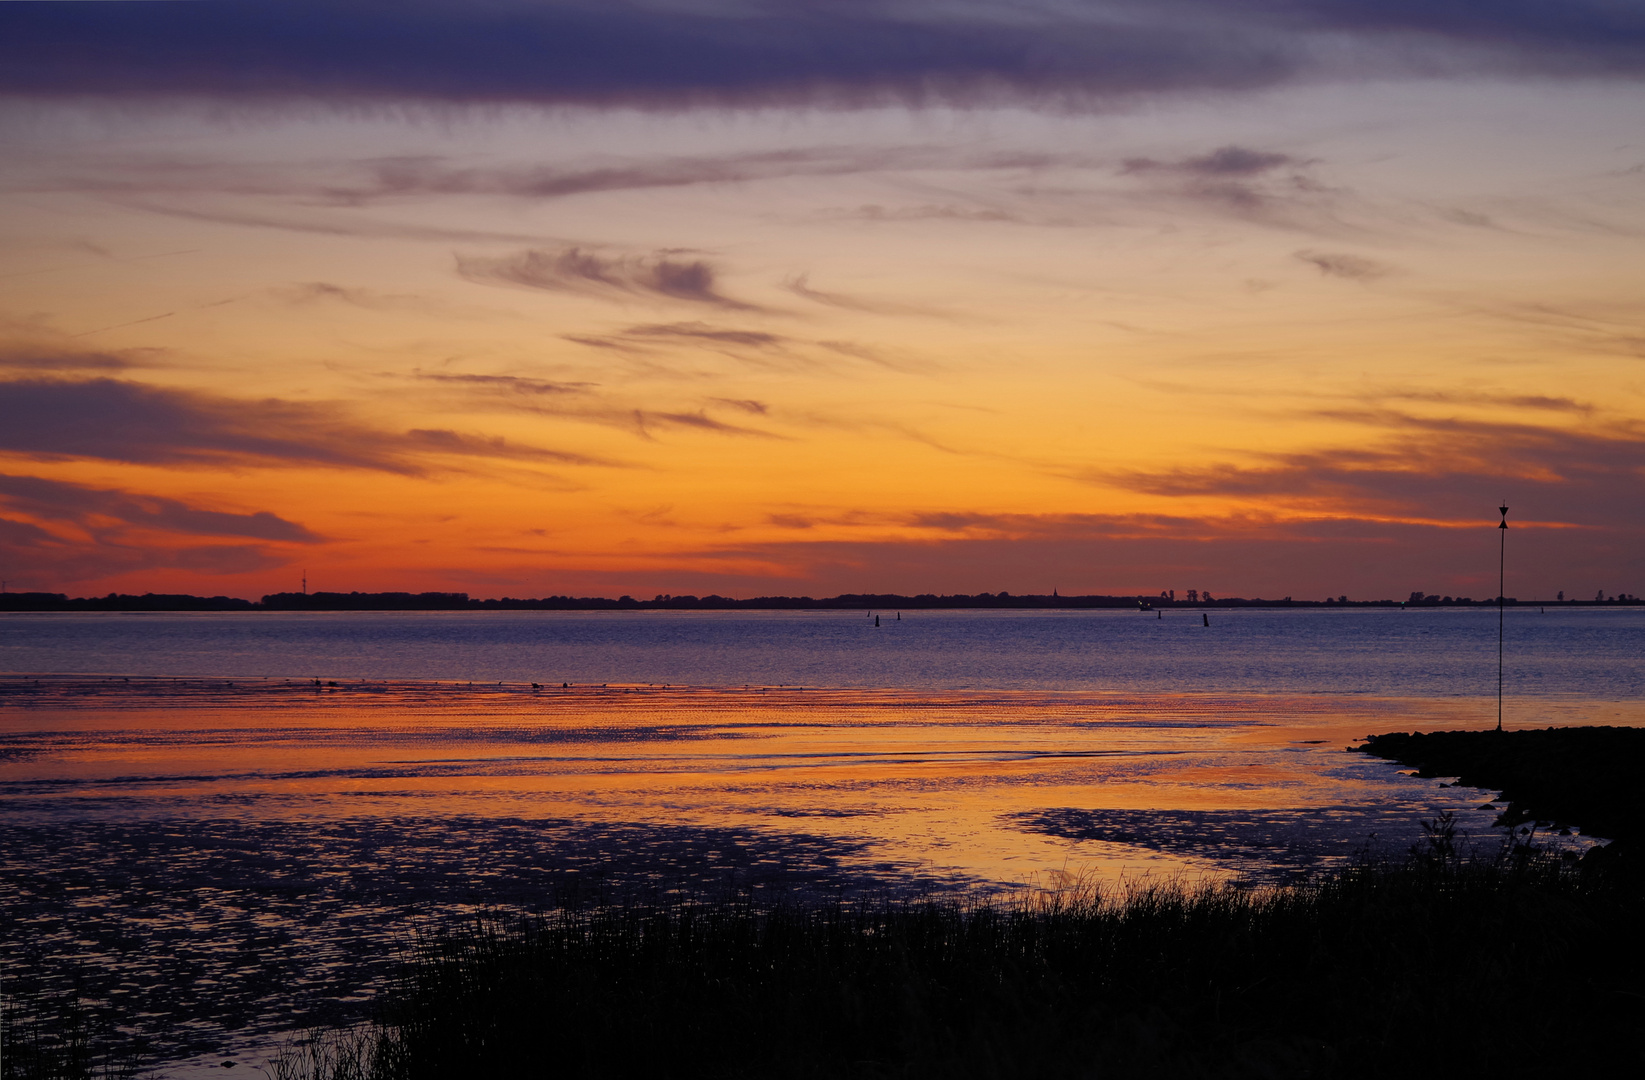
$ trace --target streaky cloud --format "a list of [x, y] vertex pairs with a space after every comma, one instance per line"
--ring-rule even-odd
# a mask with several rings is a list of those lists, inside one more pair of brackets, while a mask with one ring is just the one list
[[1351, 201], [1349, 192], [1323, 184], [1311, 174], [1318, 160], [1276, 151], [1229, 144], [1203, 154], [1165, 161], [1149, 158], [1130, 158], [1121, 163], [1118, 176], [1139, 182], [1141, 197], [1148, 202], [1174, 201], [1268, 225], [1314, 233], [1340, 234], [1345, 225], [1338, 217], [1344, 203]]
[[145, 350], [125, 350], [116, 352], [67, 349], [48, 346], [0, 345], [0, 371], [45, 373], [52, 372], [112, 372], [147, 366], [140, 358]]
[[770, 411], [770, 404], [752, 399], [731, 399], [718, 397], [711, 399], [712, 402], [757, 415], [767, 415]]
[[584, 455], [510, 443], [500, 437], [468, 435], [445, 429], [413, 429], [406, 433], [406, 445], [437, 453], [503, 459], [514, 459], [582, 465], [608, 465], [605, 461]]
[[304, 282], [273, 290], [275, 295], [293, 304], [299, 305], [326, 302], [334, 302], [371, 311], [426, 311], [435, 303], [427, 297], [408, 294], [394, 294], [366, 288], [341, 285], [329, 282]]
[[268, 399], [252, 401], [225, 398], [205, 393], [105, 378], [81, 380], [29, 379], [0, 384], [0, 448], [48, 460], [83, 457], [142, 464], [214, 465], [239, 460], [415, 472], [415, 467], [385, 446], [383, 436], [354, 426], [333, 406]]
[[32, 524], [0, 517], [0, 545], [26, 560], [29, 579], [64, 584], [101, 580], [126, 573], [173, 568], [204, 575], [231, 575], [270, 570], [291, 562], [289, 555], [256, 543], [145, 543], [133, 537], [93, 533], [79, 537], [58, 535]]
[[530, 234], [447, 228], [364, 218], [356, 214], [344, 219], [327, 220], [323, 214], [315, 213], [306, 218], [214, 209], [197, 206], [186, 206], [150, 198], [111, 197], [110, 201], [128, 208], [168, 217], [235, 226], [327, 236], [461, 243], [491, 242], [512, 243], [537, 243], [552, 239]]
[[888, 207], [878, 204], [865, 204], [849, 209], [826, 212], [820, 216], [827, 218], [841, 218], [869, 222], [887, 222], [947, 221], [996, 223], [1003, 222], [1021, 222], [1025, 220], [1021, 215], [991, 207], [968, 207], [949, 204], [927, 204]]
[[1355, 281], [1368, 282], [1390, 275], [1395, 269], [1385, 263], [1365, 257], [1347, 253], [1303, 250], [1295, 253], [1295, 257], [1316, 267], [1322, 275]]
[[1507, 406], [1511, 408], [1590, 415], [1595, 411], [1595, 406], [1569, 397], [1534, 394], [1510, 394], [1457, 390], [1392, 390], [1362, 395], [1368, 400], [1398, 400], [1449, 405]]
[[[700, 154], [599, 155], [567, 165], [538, 161], [474, 164], [435, 154], [359, 158], [346, 155], [312, 162], [254, 165], [202, 156], [117, 153], [82, 161], [77, 168], [36, 181], [52, 190], [72, 190], [183, 218], [341, 234], [355, 227], [354, 220], [328, 216], [324, 211], [361, 208], [411, 197], [480, 195], [540, 201], [611, 192], [776, 180], [794, 177], [833, 177], [891, 170], [1016, 170], [1092, 164], [1092, 154], [1068, 151], [1053, 154], [982, 152], [943, 144], [886, 146], [846, 143]], [[361, 235], [544, 242], [548, 237], [448, 230], [402, 222], [363, 221]], [[287, 211], [299, 205], [312, 210], [308, 220], [237, 213], [200, 204], [201, 195], [284, 199]]]
[[704, 412], [658, 411], [642, 409], [636, 409], [631, 413], [635, 429], [642, 437], [651, 438], [653, 430], [661, 428], [682, 428], [709, 432], [714, 434], [772, 439], [784, 438], [772, 432], [730, 424], [714, 419]]
[[953, 318], [951, 314], [932, 308], [875, 299], [866, 299], [834, 291], [816, 289], [811, 284], [809, 274], [798, 274], [783, 282], [783, 288], [801, 298], [824, 306], [865, 313], [892, 316], [912, 315], [939, 318]]
[[1416, 417], [1391, 409], [1321, 411], [1316, 415], [1385, 432], [1384, 438], [1360, 445], [1254, 457], [1243, 463], [1217, 463], [1196, 468], [1087, 474], [1088, 481], [1171, 498], [1202, 496], [1232, 498], [1283, 511], [1347, 518], [1372, 517], [1432, 522], [1475, 519], [1505, 493], [1535, 504], [1539, 521], [1628, 529], [1645, 527], [1645, 432], [1628, 425], [1581, 430], [1453, 418]]
[[556, 250], [530, 249], [500, 258], [457, 256], [458, 273], [465, 279], [482, 284], [501, 284], [614, 299], [642, 298], [679, 301], [737, 310], [756, 310], [755, 306], [734, 300], [717, 291], [717, 270], [704, 259], [682, 260], [668, 255], [607, 257], [574, 245]]
[[639, 354], [649, 351], [633, 343], [617, 338], [592, 335], [562, 334], [560, 339], [592, 348], [630, 354]]
[[[1196, 587], [1219, 595], [1318, 598], [1346, 593], [1357, 599], [1400, 598], [1411, 587], [1478, 597], [1493, 595], [1496, 586], [1495, 541], [1491, 520], [1457, 524], [1394, 520], [1368, 514], [1321, 516], [1204, 513], [1192, 515], [979, 515], [948, 530], [889, 538], [878, 535], [855, 538], [818, 530], [818, 523], [802, 515], [773, 514], [768, 526], [789, 531], [780, 538], [693, 554], [701, 563], [718, 558], [728, 568], [754, 563], [781, 567], [793, 590], [822, 595], [837, 588], [847, 591], [971, 592], [978, 567], [1013, 568], [995, 581], [1022, 592], [1086, 592], [1155, 595], [1163, 588]], [[1556, 561], [1569, 582], [1637, 573], [1644, 565], [1637, 553], [1645, 530], [1625, 525], [1586, 533], [1579, 544], [1572, 529], [1526, 527], [1514, 535], [1523, 557]], [[1494, 521], [1495, 494], [1481, 503]]]
[[414, 373], [413, 378], [420, 380], [493, 391], [530, 396], [580, 394], [588, 392], [595, 384], [580, 381], [574, 382], [554, 381], [507, 375], [432, 373], [419, 371]]
[[[1536, 394], [1517, 394], [1465, 388], [1432, 388], [1390, 384], [1359, 387], [1350, 390], [1330, 391], [1287, 389], [1283, 396], [1302, 401], [1325, 401], [1380, 406], [1392, 401], [1442, 405], [1500, 407], [1588, 415], [1596, 414], [1597, 406], [1571, 397]], [[1197, 395], [1268, 400], [1276, 396], [1271, 389], [1200, 385], [1168, 380], [1138, 378], [1133, 380], [1138, 385], [1175, 395]]]
[[[453, 166], [441, 157], [425, 156], [373, 160], [362, 163], [369, 180], [352, 186], [331, 186], [322, 193], [326, 198], [353, 205], [387, 197], [418, 195], [485, 194], [536, 200], [565, 198], [585, 194], [769, 180], [797, 176], [838, 176], [897, 167], [941, 166], [952, 156], [923, 147], [824, 146], [710, 155], [679, 155], [634, 159], [608, 159], [578, 167], [527, 164], [508, 166]], [[990, 158], [983, 167], [998, 167]]]
[[681, 339], [724, 345], [732, 345], [758, 349], [770, 348], [782, 345], [787, 339], [779, 335], [766, 332], [723, 328], [693, 321], [667, 324], [650, 324], [633, 326], [623, 331], [626, 336], [644, 338]]
[[419, 476], [430, 471], [429, 458], [450, 456], [588, 464], [602, 463], [582, 455], [505, 442], [499, 439], [434, 430], [384, 431], [357, 422], [344, 408], [331, 404], [274, 399], [234, 399], [201, 392], [105, 378], [75, 380], [34, 378], [0, 382], [0, 449], [41, 460], [96, 459], [136, 464], [205, 467], [244, 464], [364, 469]]
[[1217, 178], [1257, 176], [1282, 167], [1305, 164], [1290, 155], [1278, 152], [1261, 151], [1230, 144], [1203, 155], [1169, 162], [1164, 162], [1149, 158], [1131, 158], [1124, 163], [1124, 171], [1133, 173], [1164, 172]]
[[0, 474], [0, 498], [14, 511], [21, 511], [37, 519], [62, 521], [97, 529], [100, 519], [108, 519], [127, 525], [175, 533], [220, 537], [238, 537], [272, 541], [314, 544], [325, 539], [299, 524], [265, 511], [242, 513], [208, 510], [174, 499], [29, 476]]

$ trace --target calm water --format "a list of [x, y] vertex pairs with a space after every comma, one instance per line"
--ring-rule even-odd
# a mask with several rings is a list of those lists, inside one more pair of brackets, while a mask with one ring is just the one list
[[[750, 684], [945, 690], [986, 689], [1352, 693], [1422, 697], [1496, 694], [1497, 613], [1493, 610], [1215, 610], [1206, 628], [1198, 612], [935, 612], [880, 612], [881, 626], [860, 612], [806, 612], [39, 614], [0, 616], [0, 671], [240, 678], [254, 677], [650, 683], [732, 686]], [[1628, 699], [1645, 692], [1645, 610], [1509, 610], [1506, 620], [1506, 682], [1510, 693]]]
[[[526, 909], [579, 896], [738, 889], [833, 897], [911, 890], [1001, 890], [1081, 872], [1112, 881], [1143, 875], [1235, 876], [1272, 883], [1339, 864], [1363, 849], [1396, 854], [1421, 838], [1420, 821], [1450, 810], [1479, 845], [1492, 845], [1493, 793], [1418, 778], [1344, 749], [1369, 732], [1487, 726], [1496, 722], [1496, 623], [1494, 611], [1257, 612], [1170, 613], [882, 612], [879, 629], [860, 613], [29, 615], [0, 617], [0, 713], [0, 949], [9, 985], [67, 986], [151, 1046], [170, 1077], [203, 1076], [227, 1055], [256, 1066], [283, 1030], [362, 1015], [408, 926], [488, 908]], [[1644, 722], [1645, 612], [1535, 612], [1507, 618], [1508, 726]]]

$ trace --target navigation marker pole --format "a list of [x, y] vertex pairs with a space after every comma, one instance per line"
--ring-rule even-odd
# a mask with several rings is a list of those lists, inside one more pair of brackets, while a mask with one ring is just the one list
[[1510, 507], [1503, 505], [1498, 507], [1503, 519], [1499, 525], [1499, 592], [1498, 596], [1499, 618], [1499, 661], [1498, 684], [1498, 716], [1496, 729], [1499, 733], [1503, 728], [1503, 630], [1505, 579], [1505, 539], [1508, 526], [1505, 518]]

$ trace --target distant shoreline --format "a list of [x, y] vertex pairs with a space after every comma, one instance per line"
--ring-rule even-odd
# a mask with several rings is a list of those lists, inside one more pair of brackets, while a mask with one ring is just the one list
[[[1416, 594], [1405, 600], [1311, 600], [1250, 598], [1178, 599], [1170, 596], [1058, 595], [1013, 595], [1006, 592], [950, 595], [846, 594], [826, 598], [770, 596], [741, 599], [716, 595], [660, 595], [651, 599], [555, 596], [540, 598], [471, 598], [467, 593], [335, 592], [269, 594], [256, 601], [224, 596], [203, 597], [187, 594], [112, 594], [102, 597], [70, 597], [62, 593], [0, 592], [0, 612], [199, 611], [433, 611], [820, 610], [1155, 610], [1397, 608], [1496, 608], [1498, 600]], [[1645, 600], [1625, 593], [1607, 600], [1502, 600], [1505, 606], [1523, 607], [1602, 608], [1645, 606]]]

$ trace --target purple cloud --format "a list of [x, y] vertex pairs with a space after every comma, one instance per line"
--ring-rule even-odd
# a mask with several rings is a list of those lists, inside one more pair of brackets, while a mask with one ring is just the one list
[[427, 472], [429, 455], [540, 461], [564, 464], [600, 464], [581, 455], [442, 430], [418, 430], [400, 433], [366, 427], [334, 405], [273, 399], [234, 399], [198, 392], [105, 378], [74, 380], [38, 378], [0, 383], [0, 449], [43, 460], [89, 458], [138, 464], [217, 466], [233, 463], [370, 469], [413, 475]]
[[243, 0], [208, 4], [0, 4], [0, 91], [36, 95], [206, 95], [219, 98], [403, 98], [465, 102], [531, 101], [653, 105], [971, 101], [1004, 95], [1052, 100], [1165, 91], [1252, 89], [1343, 70], [1397, 71], [1448, 64], [1452, 70], [1638, 77], [1645, 68], [1645, 14], [1635, 5], [1595, 0], [1165, 0], [1109, 0], [1080, 4], [1007, 2], [874, 4], [844, 0], [703, 0], [688, 6], [631, 0], [463, 3], [447, 0]]
[[458, 256], [458, 274], [471, 281], [484, 284], [505, 284], [545, 290], [600, 296], [608, 299], [641, 298], [673, 300], [748, 311], [754, 307], [734, 300], [717, 291], [717, 270], [704, 259], [683, 260], [662, 254], [649, 257], [629, 256], [608, 257], [575, 246], [554, 250], [528, 250], [500, 258]]
[[102, 519], [124, 525], [185, 534], [218, 537], [238, 537], [280, 542], [317, 543], [325, 539], [303, 526], [266, 511], [240, 513], [206, 510], [175, 499], [93, 487], [37, 477], [0, 474], [0, 503], [36, 519], [69, 523], [94, 529]]

